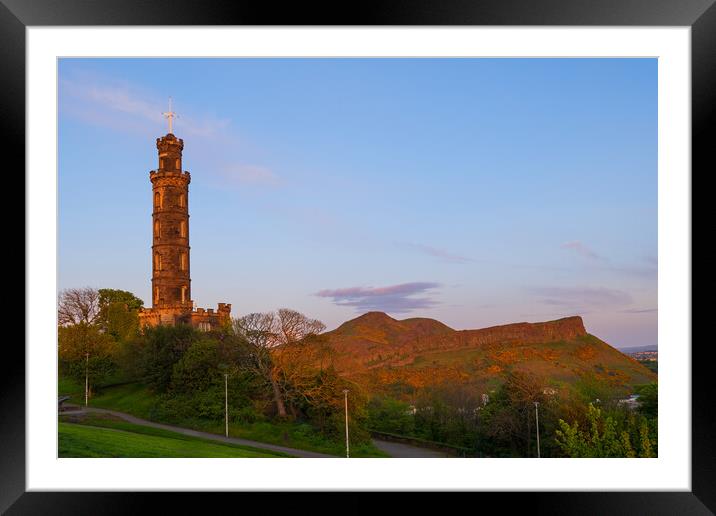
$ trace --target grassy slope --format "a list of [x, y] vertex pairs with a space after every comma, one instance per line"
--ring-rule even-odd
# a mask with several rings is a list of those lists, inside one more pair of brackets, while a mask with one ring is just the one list
[[96, 407], [110, 409], [128, 413], [144, 419], [152, 419], [152, 410], [157, 402], [157, 398], [143, 385], [139, 383], [130, 383], [113, 386], [103, 388], [95, 397], [90, 400], [90, 405]]
[[[284, 446], [340, 456], [345, 453], [344, 444], [327, 440], [306, 424], [288, 422], [284, 423], [258, 422], [251, 424], [242, 424], [231, 422], [229, 426], [229, 436]], [[90, 406], [120, 411], [148, 420], [156, 420], [152, 413], [152, 409], [157, 402], [157, 397], [143, 385], [138, 383], [132, 383], [106, 387], [100, 390], [90, 401]], [[180, 426], [223, 435], [225, 423], [198, 419], [177, 422], [171, 421], [158, 421]], [[350, 448], [353, 457], [388, 457], [385, 453], [369, 443]], [[82, 403], [73, 399], [75, 403]]]
[[416, 354], [400, 366], [378, 364], [353, 376], [356, 380], [370, 386], [371, 391], [380, 391], [382, 386], [400, 382], [418, 387], [446, 382], [472, 386], [480, 391], [488, 390], [501, 383], [510, 371], [522, 371], [546, 378], [551, 385], [568, 387], [586, 374], [592, 374], [622, 394], [630, 392], [635, 385], [656, 381], [657, 375], [639, 363], [591, 335], [584, 335], [573, 340], [542, 343], [493, 345], [484, 347], [424, 351]]
[[274, 457], [283, 456], [267, 451], [259, 451], [249, 448], [197, 439], [166, 431], [161, 435], [148, 435], [145, 431], [138, 432], [59, 422], [59, 457], [123, 457], [202, 458], [235, 457], [243, 458]]
[[510, 372], [523, 372], [544, 378], [545, 384], [561, 389], [567, 389], [586, 378], [593, 378], [618, 395], [630, 393], [635, 385], [656, 381], [656, 374], [596, 337], [586, 333], [581, 318], [573, 317], [540, 323], [519, 323], [475, 330], [455, 331], [436, 320], [426, 319], [396, 320], [382, 313], [371, 312], [345, 323], [326, 335], [337, 354], [335, 364], [340, 373], [364, 386], [370, 394], [384, 394], [435, 385], [461, 385], [478, 392], [484, 392], [495, 388], [504, 381]]

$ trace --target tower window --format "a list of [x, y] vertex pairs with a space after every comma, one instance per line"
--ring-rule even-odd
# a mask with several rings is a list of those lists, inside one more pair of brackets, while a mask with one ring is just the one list
[[185, 194], [181, 193], [179, 197], [179, 206], [183, 208], [184, 206], [185, 208]]
[[159, 302], [159, 287], [155, 287], [154, 292], [154, 300], [155, 304]]
[[162, 269], [162, 263], [161, 256], [159, 253], [155, 253], [155, 268], [157, 271], [161, 271]]
[[186, 253], [181, 253], [181, 260], [180, 258], [181, 266], [181, 270], [186, 270], [187, 266], [186, 259], [187, 256]]
[[176, 169], [180, 169], [180, 160], [177, 158], [175, 162]]
[[186, 227], [186, 223], [185, 221], [181, 221], [180, 226], [180, 236], [185, 238], [187, 235]]
[[155, 224], [155, 234], [157, 238], [161, 237], [161, 228], [160, 221], [156, 221]]
[[182, 303], [185, 303], [186, 301], [186, 292], [187, 288], [186, 286], [182, 286], [181, 289], [181, 299]]

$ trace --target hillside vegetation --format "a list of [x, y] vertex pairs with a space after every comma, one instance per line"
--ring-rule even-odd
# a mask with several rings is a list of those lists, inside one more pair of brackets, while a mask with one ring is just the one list
[[446, 383], [469, 386], [481, 392], [487, 392], [504, 382], [509, 373], [520, 372], [545, 378], [547, 384], [555, 388], [566, 387], [588, 376], [614, 388], [615, 394], [628, 394], [635, 385], [656, 381], [656, 375], [646, 367], [586, 331], [581, 316], [540, 323], [519, 323], [474, 330], [454, 330], [438, 321], [422, 318], [396, 320], [381, 312], [371, 312], [345, 323], [325, 335], [336, 354], [334, 364], [339, 373], [365, 386], [373, 393], [414, 392], [422, 388]]
[[[143, 303], [128, 291], [83, 289], [64, 291], [60, 297], [59, 356], [60, 394], [72, 394], [74, 402], [84, 401], [86, 384], [89, 404], [127, 412], [146, 419], [223, 434], [227, 418], [230, 435], [342, 456], [348, 434], [351, 456], [381, 456], [370, 439], [373, 431], [458, 447], [473, 456], [508, 457], [652, 457], [658, 454], [658, 375], [588, 332], [579, 316], [538, 323], [518, 323], [473, 330], [456, 330], [427, 317], [397, 320], [381, 312], [366, 313], [327, 333], [322, 322], [285, 307], [273, 312], [245, 314], [208, 333], [183, 325], [139, 329], [137, 309]], [[108, 438], [92, 441], [106, 446], [107, 457], [120, 452], [112, 446], [135, 439], [120, 433], [100, 434]], [[60, 443], [72, 443], [72, 433], [64, 432]]]

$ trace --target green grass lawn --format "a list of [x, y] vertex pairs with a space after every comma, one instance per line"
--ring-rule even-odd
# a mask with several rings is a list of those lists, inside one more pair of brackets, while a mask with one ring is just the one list
[[96, 407], [110, 409], [128, 413], [144, 419], [152, 419], [152, 410], [157, 402], [156, 396], [143, 385], [139, 383], [129, 383], [106, 387], [100, 389], [96, 396], [90, 399], [90, 405]]
[[[229, 423], [229, 436], [236, 437], [343, 457], [345, 453], [345, 444], [327, 439], [309, 425], [296, 422], [266, 422], [249, 424]], [[201, 419], [195, 419], [180, 421], [161, 421], [154, 417], [153, 410], [157, 402], [157, 397], [143, 385], [138, 383], [131, 383], [103, 387], [89, 401], [90, 406], [120, 411], [145, 419], [223, 435], [224, 429], [224, 422]], [[389, 457], [370, 442], [364, 444], [351, 446], [351, 456], [356, 458], [365, 457]], [[70, 402], [82, 405], [84, 399], [74, 399]]]
[[[242, 425], [230, 424], [229, 431], [229, 436], [270, 443], [301, 449], [325, 453], [341, 457], [345, 456], [345, 443], [332, 441], [326, 439], [306, 424], [296, 423], [277, 423], [262, 422], [249, 425]], [[375, 447], [372, 442], [358, 445], [351, 445], [350, 455], [357, 458], [378, 457], [389, 457], [391, 456]]]
[[70, 403], [76, 404], [80, 404], [84, 403], [84, 385], [81, 385], [73, 379], [71, 378], [60, 375], [58, 379], [58, 396], [68, 395], [71, 396]]
[[90, 426], [59, 422], [59, 458], [78, 457], [175, 458], [213, 458], [230, 457], [247, 458], [286, 457], [288, 455], [231, 444], [218, 443], [163, 430], [126, 424], [124, 428], [133, 427], [131, 431], [123, 429]]

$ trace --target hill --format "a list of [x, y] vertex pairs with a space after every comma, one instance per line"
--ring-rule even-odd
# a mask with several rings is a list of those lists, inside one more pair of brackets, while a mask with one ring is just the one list
[[472, 330], [455, 330], [436, 320], [424, 318], [397, 320], [381, 312], [369, 312], [325, 334], [328, 342], [336, 353], [335, 366], [341, 374], [363, 385], [371, 392], [403, 393], [431, 385], [449, 384], [468, 385], [485, 392], [502, 382], [510, 371], [521, 371], [545, 378], [545, 383], [557, 386], [571, 384], [587, 376], [609, 384], [618, 391], [629, 392], [633, 385], [655, 381], [656, 375], [640, 363], [587, 332], [580, 316], [538, 323], [517, 323]]

